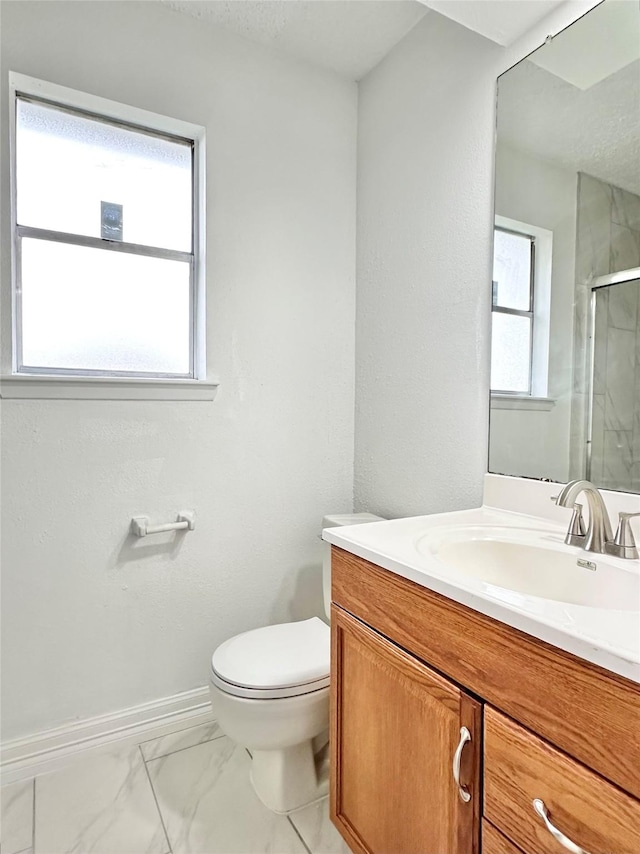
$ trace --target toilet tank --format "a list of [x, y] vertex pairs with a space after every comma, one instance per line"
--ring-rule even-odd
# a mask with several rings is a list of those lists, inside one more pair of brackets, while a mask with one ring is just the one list
[[[381, 517], [370, 513], [356, 513], [352, 514], [344, 514], [328, 515], [323, 518], [322, 529], [334, 527], [362, 524], [385, 520]], [[331, 595], [331, 547], [329, 543], [323, 541], [323, 588], [325, 611], [327, 617], [330, 618]]]

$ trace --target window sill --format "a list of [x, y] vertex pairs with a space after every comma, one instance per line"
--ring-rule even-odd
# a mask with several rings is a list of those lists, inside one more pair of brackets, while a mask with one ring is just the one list
[[52, 399], [81, 400], [147, 400], [166, 401], [170, 400], [213, 401], [219, 384], [217, 381], [94, 377], [67, 377], [40, 375], [5, 375], [0, 378], [0, 399], [31, 399], [35, 400]]
[[510, 409], [521, 410], [544, 411], [550, 411], [555, 405], [555, 399], [543, 397], [537, 397], [513, 395], [504, 395], [491, 393], [491, 409]]

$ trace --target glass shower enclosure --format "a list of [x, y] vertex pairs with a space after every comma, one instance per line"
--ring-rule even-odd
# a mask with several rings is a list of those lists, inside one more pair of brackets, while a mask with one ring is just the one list
[[592, 285], [591, 306], [591, 335], [590, 404], [588, 408], [588, 432], [586, 470], [587, 479], [606, 489], [640, 492], [640, 268], [596, 279]]

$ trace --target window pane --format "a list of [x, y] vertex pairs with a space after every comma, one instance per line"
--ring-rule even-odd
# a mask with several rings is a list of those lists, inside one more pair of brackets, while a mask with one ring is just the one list
[[491, 384], [491, 389], [498, 391], [530, 393], [530, 368], [531, 322], [529, 317], [492, 312]]
[[191, 143], [170, 140], [67, 112], [53, 107], [18, 99], [16, 137], [17, 173], [17, 220], [22, 225], [96, 237], [107, 236], [100, 232], [106, 204], [107, 215], [120, 210], [122, 227], [115, 232], [114, 239], [191, 252], [192, 198], [191, 161]]
[[22, 244], [22, 360], [24, 366], [33, 367], [184, 374], [190, 373], [190, 265], [186, 262], [145, 257], [112, 251], [24, 238]]
[[494, 297], [494, 304], [504, 307], [527, 311], [531, 309], [531, 296], [530, 292], [531, 272], [531, 240], [525, 236], [513, 234], [496, 229], [494, 233], [494, 248], [493, 281], [497, 283], [496, 293]]

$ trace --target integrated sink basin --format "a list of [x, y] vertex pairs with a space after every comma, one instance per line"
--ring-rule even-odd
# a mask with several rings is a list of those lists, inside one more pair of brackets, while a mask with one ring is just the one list
[[[323, 539], [342, 549], [427, 589], [640, 684], [640, 560], [619, 558], [564, 544], [570, 511], [553, 507], [546, 500], [540, 507], [559, 516], [558, 520], [487, 506], [467, 510], [411, 517], [348, 527], [324, 529]], [[543, 484], [544, 488], [551, 494], [557, 484]], [[640, 525], [635, 529], [636, 541], [640, 543]], [[636, 504], [625, 504], [629, 511], [636, 510]], [[609, 513], [615, 519], [617, 507]]]
[[483, 582], [489, 592], [512, 591], [516, 593], [585, 607], [623, 611], [640, 611], [640, 575], [620, 565], [623, 561], [564, 545], [562, 538], [547, 531], [478, 525], [474, 526], [435, 528], [416, 540], [416, 549], [423, 556], [432, 556], [457, 574]]

